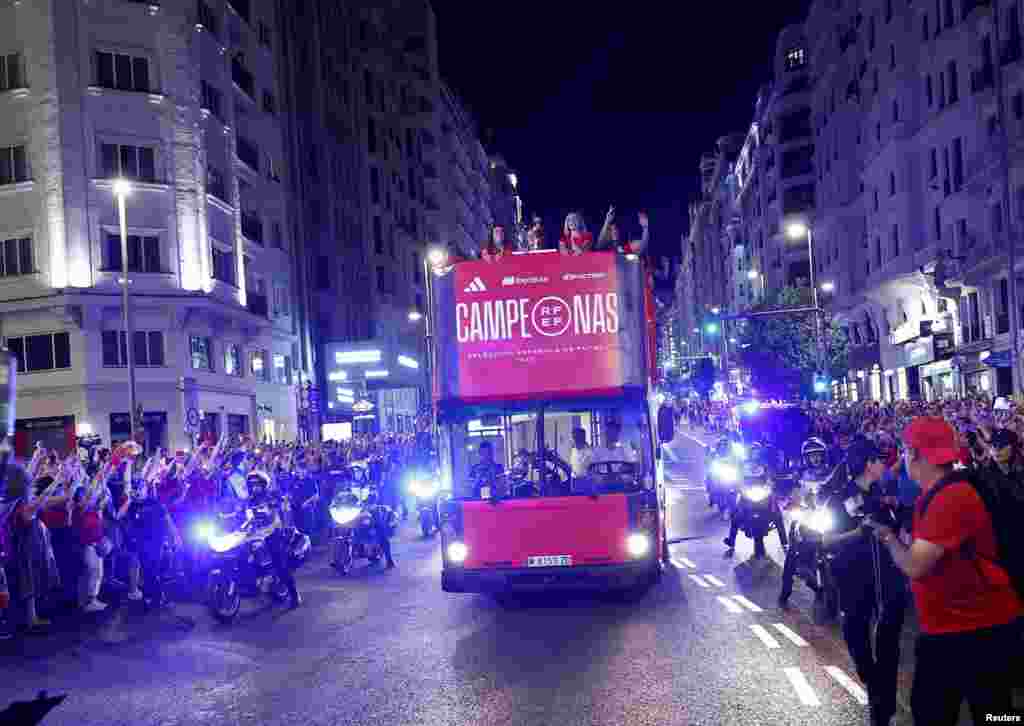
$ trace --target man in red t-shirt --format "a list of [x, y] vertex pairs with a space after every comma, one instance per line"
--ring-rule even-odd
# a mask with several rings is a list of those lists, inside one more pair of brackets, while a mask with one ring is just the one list
[[922, 634], [917, 641], [912, 701], [913, 722], [930, 726], [956, 726], [962, 701], [967, 699], [975, 724], [988, 723], [988, 717], [1013, 714], [1012, 691], [1017, 661], [1024, 632], [1024, 605], [1005, 570], [996, 563], [999, 556], [992, 518], [974, 487], [964, 479], [944, 486], [924, 506], [929, 491], [944, 479], [955, 477], [960, 448], [956, 432], [942, 417], [917, 417], [902, 433], [909, 476], [921, 485], [923, 492], [914, 511], [913, 542], [908, 548], [889, 528], [872, 523], [881, 542], [887, 545], [898, 567], [910, 578]]

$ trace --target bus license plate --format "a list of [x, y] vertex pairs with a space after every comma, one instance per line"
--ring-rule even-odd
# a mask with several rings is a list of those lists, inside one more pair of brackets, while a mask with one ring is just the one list
[[545, 555], [543, 556], [531, 556], [527, 558], [527, 563], [528, 567], [547, 567], [572, 566], [572, 556], [568, 555]]

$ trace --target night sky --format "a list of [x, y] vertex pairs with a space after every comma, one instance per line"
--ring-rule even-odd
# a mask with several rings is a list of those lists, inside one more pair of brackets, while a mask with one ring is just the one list
[[609, 204], [615, 204], [620, 222], [631, 236], [639, 234], [636, 211], [645, 207], [652, 215], [652, 251], [658, 254], [679, 255], [679, 237], [687, 228], [687, 205], [697, 189], [699, 157], [724, 133], [745, 130], [751, 120], [757, 87], [771, 78], [775, 36], [785, 24], [803, 21], [810, 0], [733, 0], [673, 2], [578, 2], [574, 0], [519, 0], [512, 2], [433, 0], [438, 22], [441, 73], [478, 120], [487, 150], [502, 154], [519, 176], [527, 214], [542, 213], [550, 242], [567, 211], [581, 207], [595, 236]]

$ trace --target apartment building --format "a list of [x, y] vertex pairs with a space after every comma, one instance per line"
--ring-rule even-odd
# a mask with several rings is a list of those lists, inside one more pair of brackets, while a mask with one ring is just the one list
[[0, 325], [6, 346], [18, 356], [18, 447], [21, 454], [37, 439], [67, 451], [77, 431], [94, 431], [108, 441], [127, 438], [130, 421], [126, 364], [127, 344], [122, 315], [121, 229], [114, 179], [131, 182], [126, 204], [127, 260], [135, 316], [132, 348], [137, 368], [139, 408], [148, 446], [185, 447], [190, 419], [205, 433], [245, 432], [273, 440], [297, 436], [294, 382], [299, 364], [293, 247], [284, 192], [286, 182], [276, 72], [277, 14], [273, 3], [254, 0], [163, 0], [159, 3], [110, 0], [76, 3], [22, 0], [0, 4], [0, 235], [6, 255], [0, 285]]

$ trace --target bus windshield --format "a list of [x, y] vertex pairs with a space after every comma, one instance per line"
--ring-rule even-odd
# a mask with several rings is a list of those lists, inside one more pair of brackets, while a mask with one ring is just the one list
[[454, 496], [458, 498], [518, 498], [544, 496], [588, 495], [638, 490], [653, 487], [652, 439], [648, 413], [642, 406], [635, 405], [578, 409], [539, 406], [533, 410], [485, 415], [465, 421], [448, 423], [444, 426], [443, 447], [449, 449], [441, 455], [450, 461]]

